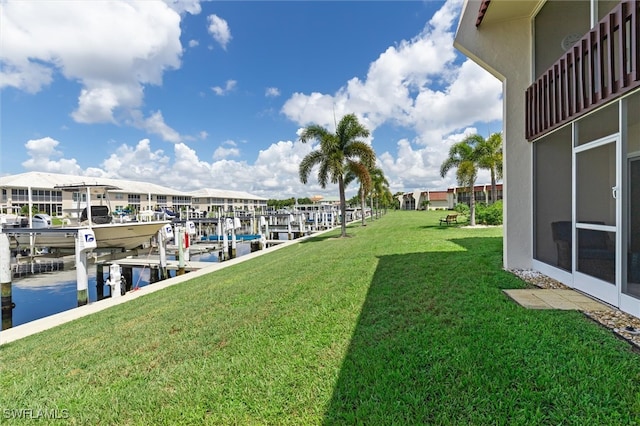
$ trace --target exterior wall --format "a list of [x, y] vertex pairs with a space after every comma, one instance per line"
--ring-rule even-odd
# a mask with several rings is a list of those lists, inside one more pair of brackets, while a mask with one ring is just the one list
[[[45, 179], [40, 172], [31, 172], [23, 175], [3, 176], [9, 183], [3, 182], [0, 194], [0, 206], [18, 208], [29, 205], [29, 187], [31, 187], [31, 196], [32, 206], [45, 213], [55, 216], [73, 218], [77, 217], [79, 213], [87, 204], [87, 196], [84, 190], [78, 191], [62, 190], [56, 185], [68, 185], [84, 180], [78, 176], [58, 174], [47, 174]], [[139, 210], [161, 206], [176, 209], [191, 207], [191, 195], [178, 195], [167, 187], [167, 192], [158, 193], [158, 187], [150, 186], [157, 192], [139, 192], [144, 184], [139, 182], [109, 179], [99, 179], [95, 182], [124, 188], [109, 191], [107, 199], [102, 199], [100, 195], [93, 193], [90, 198], [93, 205], [107, 204], [113, 212], [131, 206]]]
[[[446, 190], [434, 191], [417, 191], [405, 193], [396, 197], [399, 201], [401, 210], [420, 210], [424, 209], [422, 203], [429, 200], [428, 210], [432, 210], [453, 209], [457, 203], [469, 203], [469, 196], [465, 192], [467, 188], [457, 187]], [[490, 185], [484, 185], [476, 186], [476, 201], [490, 203]], [[497, 184], [498, 195], [497, 193], [498, 200], [502, 199], [503, 183]]]
[[475, 26], [481, 1], [473, 0], [466, 3], [456, 36], [454, 46], [464, 54], [503, 82], [503, 173], [504, 233], [503, 262], [505, 268], [531, 268], [533, 248], [532, 235], [532, 145], [524, 138], [525, 120], [525, 91], [531, 83], [532, 55], [532, 37], [531, 18], [527, 16], [504, 20], [497, 25]]
[[249, 199], [220, 198], [218, 197], [197, 197], [192, 200], [193, 207], [202, 211], [211, 212], [217, 212], [218, 210], [227, 211], [233, 210], [236, 211], [253, 211], [267, 208], [267, 200]]

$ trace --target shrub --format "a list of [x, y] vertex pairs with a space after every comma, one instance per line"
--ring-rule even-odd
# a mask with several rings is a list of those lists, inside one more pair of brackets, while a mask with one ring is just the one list
[[489, 206], [483, 203], [476, 203], [476, 223], [487, 225], [499, 225], [503, 224], [503, 204], [502, 200], [499, 200]]
[[458, 213], [462, 215], [469, 216], [470, 210], [470, 209], [468, 205], [463, 203], [458, 203], [454, 208], [454, 210]]

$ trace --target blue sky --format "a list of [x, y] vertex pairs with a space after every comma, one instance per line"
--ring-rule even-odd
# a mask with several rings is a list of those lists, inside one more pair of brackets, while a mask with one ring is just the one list
[[[245, 191], [269, 198], [303, 197], [318, 194], [335, 197], [338, 191], [333, 185], [322, 190], [313, 178], [306, 186], [300, 183], [297, 170], [300, 160], [315, 147], [298, 141], [299, 130], [314, 122], [332, 130], [336, 119], [353, 112], [372, 132], [370, 141], [393, 192], [444, 189], [455, 184], [454, 172], [442, 179], [438, 172], [451, 144], [474, 132], [484, 135], [501, 130], [502, 99], [501, 84], [453, 48], [453, 40], [463, 1], [258, 1], [144, 0], [140, 1], [0, 0], [0, 171], [1, 175], [43, 171], [148, 181], [181, 190], [212, 188]], [[347, 195], [356, 193], [355, 183]], [[481, 174], [479, 183], [489, 179]]]

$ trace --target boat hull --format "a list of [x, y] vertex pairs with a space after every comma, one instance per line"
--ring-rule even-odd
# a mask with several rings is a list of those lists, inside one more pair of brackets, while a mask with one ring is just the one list
[[[148, 222], [132, 222], [95, 225], [91, 227], [94, 233], [96, 240], [98, 249], [107, 249], [116, 248], [130, 250], [149, 242], [163, 226], [171, 222], [165, 221], [152, 221]], [[88, 227], [67, 227], [57, 229], [55, 233], [48, 233], [43, 229], [33, 234], [34, 238], [34, 246], [38, 247], [59, 248], [75, 248], [75, 235], [79, 229]], [[19, 246], [24, 247], [30, 247], [30, 234], [22, 234], [15, 236]], [[65, 229], [69, 233], [64, 233]]]

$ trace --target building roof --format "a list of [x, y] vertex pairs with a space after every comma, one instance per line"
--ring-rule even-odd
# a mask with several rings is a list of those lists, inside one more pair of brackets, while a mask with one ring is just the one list
[[428, 192], [429, 196], [429, 200], [432, 201], [447, 201], [447, 196], [448, 192], [446, 191], [430, 191]]
[[0, 177], [0, 187], [49, 189], [53, 189], [57, 186], [64, 185], [75, 185], [79, 184], [92, 185], [107, 185], [120, 188], [109, 192], [119, 192], [145, 194], [148, 193], [164, 195], [181, 196], [191, 196], [188, 193], [151, 183], [99, 177], [95, 177], [71, 175], [42, 172], [29, 172], [20, 174]]
[[252, 194], [246, 192], [215, 189], [206, 188], [190, 192], [189, 195], [194, 198], [215, 198], [253, 200], [267, 201], [269, 199], [262, 197], [256, 196]]
[[[479, 0], [469, 1], [469, 4], [478, 4], [477, 13], [472, 9], [467, 12], [475, 15], [475, 26], [476, 28], [485, 23], [495, 24], [512, 19], [533, 16], [534, 12], [545, 0]], [[464, 12], [467, 13], [466, 9]]]

